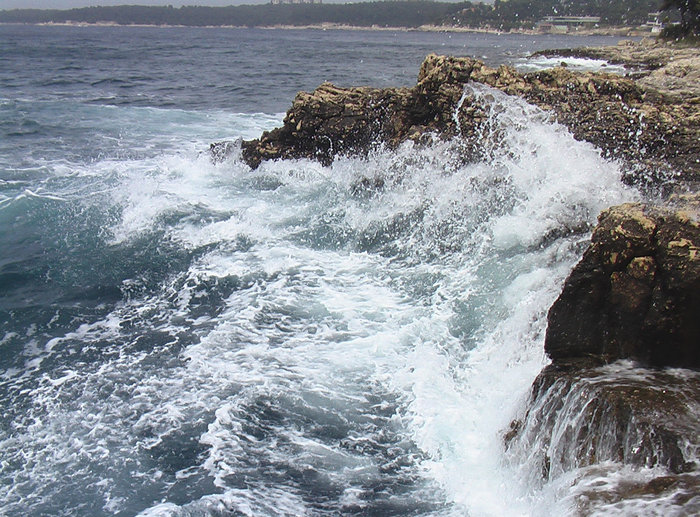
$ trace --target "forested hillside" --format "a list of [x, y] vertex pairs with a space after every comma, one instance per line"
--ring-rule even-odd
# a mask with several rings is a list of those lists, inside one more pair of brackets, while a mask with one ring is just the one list
[[342, 4], [246, 5], [223, 7], [205, 7], [195, 6], [179, 7], [133, 6], [95, 7], [65, 10], [37, 9], [0, 10], [0, 23], [61, 23], [72, 22], [89, 23], [108, 22], [127, 25], [137, 24], [203, 26], [263, 26], [286, 25], [298, 26], [328, 23], [358, 26], [416, 27], [429, 24], [474, 27], [490, 27], [498, 29], [529, 28], [544, 17], [552, 15], [600, 16], [602, 25], [634, 25], [645, 22], [648, 13], [659, 9], [663, 0], [495, 0], [493, 5], [468, 2], [455, 3], [420, 1], [380, 1]]

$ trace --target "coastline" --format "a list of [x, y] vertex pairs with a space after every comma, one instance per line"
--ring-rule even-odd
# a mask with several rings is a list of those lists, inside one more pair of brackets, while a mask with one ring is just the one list
[[[645, 42], [605, 48], [606, 57], [630, 64], [654, 64], [626, 77], [598, 72], [577, 73], [561, 66], [525, 75], [503, 65], [494, 70], [476, 59], [429, 55], [421, 67], [416, 86], [410, 89], [340, 88], [325, 82], [312, 93], [299, 92], [281, 127], [262, 134], [259, 139], [242, 142], [242, 158], [253, 170], [267, 160], [310, 159], [329, 166], [337, 155], [366, 156], [378, 140], [393, 149], [410, 140], [414, 146], [459, 136], [461, 160], [479, 162], [484, 147], [500, 144], [498, 132], [484, 132], [491, 109], [478, 95], [465, 95], [465, 84], [480, 83], [538, 106], [570, 130], [575, 139], [589, 141], [606, 157], [623, 163], [623, 181], [649, 194], [645, 202], [629, 202], [604, 209], [595, 225], [556, 230], [572, 234], [592, 232], [591, 241], [548, 312], [543, 351], [550, 361], [532, 383], [529, 400], [501, 436], [505, 454], [521, 463], [538, 483], [552, 483], [574, 474], [583, 480], [573, 500], [589, 514], [606, 504], [633, 509], [641, 499], [663, 509], [662, 500], [672, 501], [675, 515], [697, 513], [700, 473], [697, 460], [700, 393], [700, 321], [696, 318], [700, 308], [700, 146], [700, 107], [697, 74], [700, 51], [657, 46]], [[611, 463], [636, 472], [645, 469], [651, 474], [640, 481], [630, 477], [611, 489], [593, 482]], [[369, 175], [357, 182], [356, 190], [369, 197], [382, 193], [386, 179]], [[224, 160], [228, 151], [224, 144], [211, 144], [212, 160]]]
[[[350, 59], [328, 59], [323, 50], [344, 40], [360, 50], [374, 40], [371, 57], [383, 67], [413, 68], [386, 49], [398, 43], [448, 41], [445, 53], [486, 46], [508, 59], [501, 47], [580, 45], [574, 38], [365, 32], [176, 31], [13, 27], [1, 31], [27, 43], [5, 56], [18, 62], [3, 71], [10, 85], [2, 143], [11, 173], [1, 195], [10, 230], [5, 250], [7, 395], [3, 404], [10, 427], [3, 480], [17, 489], [1, 496], [7, 513], [113, 511], [135, 514], [229, 511], [348, 514], [545, 513], [552, 515], [626, 513], [641, 507], [660, 516], [700, 513], [700, 364], [691, 353], [700, 339], [688, 324], [700, 313], [700, 209], [677, 198], [664, 210], [635, 202], [647, 198], [620, 183], [617, 167], [552, 120], [556, 117], [604, 143], [654, 152], [652, 130], [671, 152], [679, 127], [656, 133], [666, 116], [682, 123], [691, 113], [666, 109], [684, 98], [639, 87], [653, 72], [636, 70], [627, 76], [582, 72], [558, 58], [542, 61], [563, 66], [525, 73], [464, 58], [430, 57], [413, 88], [339, 88], [325, 83], [289, 112], [288, 135], [319, 159], [368, 134], [406, 143], [396, 151], [344, 158], [327, 168], [304, 161], [278, 161], [251, 172], [241, 160], [241, 138], [271, 127], [279, 118], [239, 112], [236, 97], [249, 88], [257, 108], [267, 98], [289, 99], [277, 78], [299, 73], [315, 85], [334, 73], [314, 72], [312, 62], [340, 70], [361, 68]], [[232, 139], [228, 163], [210, 164], [201, 147], [222, 134]], [[592, 244], [553, 307], [560, 288], [585, 249], [598, 212], [615, 203], [599, 219]], [[60, 96], [62, 78], [74, 78], [89, 96]], [[691, 79], [681, 65], [657, 70], [667, 79]], [[464, 136], [451, 142], [429, 141], [436, 131]], [[297, 40], [316, 42], [302, 62]], [[521, 102], [526, 98], [551, 112], [546, 114]], [[222, 108], [210, 97], [215, 90], [228, 104]], [[656, 95], [665, 106], [642, 104]], [[190, 106], [196, 96], [211, 104]]]
[[[299, 92], [282, 127], [262, 135], [260, 140], [244, 142], [244, 157], [253, 168], [263, 160], [295, 157], [321, 158], [321, 162], [331, 162], [338, 152], [364, 152], [379, 140], [394, 147], [406, 140], [420, 141], [424, 134], [433, 132], [449, 139], [459, 130], [470, 143], [478, 136], [473, 113], [464, 113], [465, 120], [458, 124], [454, 122], [457, 105], [464, 111], [461, 99], [465, 83], [479, 82], [524, 99], [555, 115], [558, 121], [568, 127], [577, 139], [592, 142], [606, 157], [623, 159], [626, 181], [645, 183], [644, 175], [637, 172], [640, 168], [659, 178], [650, 181], [666, 189], [673, 182], [695, 183], [700, 180], [697, 158], [698, 149], [697, 104], [700, 94], [697, 86], [700, 52], [696, 49], [682, 49], [646, 40], [636, 43], [628, 40], [611, 47], [592, 48], [597, 52], [605, 51], [604, 59], [631, 65], [628, 54], [652, 56], [665, 62], [654, 67], [634, 67], [633, 73], [624, 76], [595, 72], [577, 73], [564, 66], [523, 74], [509, 67], [491, 68], [472, 58], [428, 56], [421, 69], [418, 84], [411, 89], [338, 88], [325, 82], [312, 93]], [[378, 105], [385, 106], [378, 126], [371, 112]], [[326, 116], [339, 110], [343, 113], [353, 111], [352, 118]], [[425, 67], [439, 69], [437, 80], [424, 71]], [[333, 144], [329, 149], [317, 135], [324, 134]], [[317, 106], [325, 106], [326, 112]]]
[[[474, 33], [493, 34], [519, 34], [531, 36], [545, 36], [553, 34], [531, 29], [512, 29], [508, 31], [504, 31], [492, 28], [481, 28], [433, 25], [423, 25], [416, 27], [390, 26], [361, 26], [332, 23], [326, 23], [302, 25], [268, 25], [252, 26], [218, 25], [197, 26], [164, 24], [123, 24], [105, 21], [92, 23], [86, 22], [52, 22], [30, 23], [14, 23], [0, 22], [0, 25], [60, 26], [69, 27], [127, 27], [150, 28], [190, 28], [213, 29], [251, 29], [274, 30], [328, 30], [361, 31], [414, 32]], [[650, 36], [649, 31], [640, 30], [634, 27], [608, 27], [593, 29], [585, 29], [559, 34], [567, 36], [601, 36], [640, 37]]]

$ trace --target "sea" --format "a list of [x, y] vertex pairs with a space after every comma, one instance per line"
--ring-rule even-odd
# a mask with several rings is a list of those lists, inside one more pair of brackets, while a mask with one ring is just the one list
[[[533, 71], [562, 60], [528, 57], [537, 49], [616, 44], [615, 37], [383, 31], [3, 25], [0, 34], [0, 516], [529, 516], [578, 515], [576, 472], [544, 480], [523, 470], [529, 452], [505, 454], [504, 437], [512, 420], [523, 411], [533, 380], [548, 361], [543, 348], [547, 312], [588, 243], [591, 228], [603, 208], [645, 196], [621, 181], [621, 165], [522, 101], [481, 88], [471, 92], [490, 104], [491, 125], [503, 136], [478, 162], [464, 163], [458, 141], [377, 150], [365, 157], [341, 157], [328, 167], [306, 160], [268, 162], [253, 171], [236, 156], [213, 164], [207, 148], [214, 141], [252, 139], [280, 124], [296, 93], [329, 81], [341, 86], [412, 86], [426, 54], [468, 55]], [[612, 463], [601, 476], [609, 484], [625, 477], [630, 467]], [[621, 71], [603, 62], [569, 59], [569, 67]], [[601, 500], [594, 514], [632, 515]], [[382, 179], [383, 189], [361, 188], [368, 180]]]

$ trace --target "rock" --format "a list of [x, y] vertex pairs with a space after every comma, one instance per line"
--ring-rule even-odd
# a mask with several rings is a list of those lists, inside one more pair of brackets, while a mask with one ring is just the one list
[[[418, 85], [413, 88], [341, 88], [325, 82], [312, 93], [301, 92], [297, 95], [280, 128], [265, 133], [258, 139], [242, 143], [242, 158], [252, 167], [257, 167], [263, 160], [305, 158], [314, 159], [326, 164], [331, 163], [336, 155], [365, 153], [378, 145], [386, 145], [392, 148], [407, 140], [420, 141], [432, 133], [453, 137], [456, 127], [453, 115], [472, 67], [481, 63], [468, 58], [458, 59], [429, 56], [421, 68]], [[470, 123], [464, 127], [473, 128], [474, 124]]]
[[638, 84], [648, 90], [654, 90], [657, 95], [670, 99], [674, 102], [685, 101], [697, 104], [700, 94], [700, 51], [693, 47], [680, 47], [670, 43], [657, 40], [646, 39], [639, 42], [624, 41], [615, 46], [597, 47], [587, 47], [572, 49], [557, 49], [537, 52], [533, 55], [544, 55], [552, 57], [575, 57], [606, 60], [611, 63], [625, 65], [637, 79]]
[[[534, 484], [550, 482], [575, 472], [576, 493], [573, 502], [584, 515], [602, 512], [609, 508], [639, 508], [636, 502], [666, 500], [665, 512], [682, 515], [697, 513], [700, 467], [697, 463], [700, 440], [700, 330], [700, 193], [672, 195], [663, 205], [630, 203], [610, 208], [600, 215], [588, 248], [567, 279], [561, 294], [549, 311], [545, 350], [552, 361], [536, 378], [522, 417], [513, 422], [503, 437], [507, 455], [516, 463], [526, 463], [524, 470]], [[638, 479], [615, 480], [621, 464], [637, 469], [652, 469]]]
[[512, 424], [511, 432], [505, 436], [506, 445], [512, 455], [518, 449], [540, 455], [530, 460], [540, 465], [533, 470], [541, 472], [545, 479], [552, 479], [564, 472], [608, 461], [612, 461], [640, 467], [664, 467], [672, 474], [692, 472], [698, 468], [687, 456], [694, 454], [688, 450], [700, 446], [696, 430], [700, 424], [700, 416], [697, 411], [700, 398], [700, 374], [693, 372], [680, 373], [672, 371], [640, 369], [629, 364], [595, 368], [581, 368], [580, 364], [570, 363], [566, 365], [553, 364], [543, 370], [534, 383], [528, 408], [522, 419]]
[[[607, 60], [612, 63], [623, 64], [633, 71], [627, 79], [633, 83], [638, 94], [624, 98], [625, 109], [620, 110], [615, 107], [614, 98], [602, 103], [595, 101], [596, 109], [613, 110], [612, 116], [606, 116], [602, 127], [604, 131], [615, 128], [615, 120], [620, 124], [620, 131], [614, 131], [610, 138], [600, 134], [591, 124], [593, 112], [583, 109], [584, 125], [578, 130], [570, 125], [565, 116], [561, 121], [570, 128], [577, 138], [588, 140], [601, 147], [605, 153], [612, 156], [619, 154], [631, 162], [645, 164], [648, 169], [674, 169], [683, 173], [682, 180], [697, 181], [700, 177], [698, 158], [700, 151], [700, 49], [696, 47], [681, 47], [655, 40], [643, 40], [639, 42], [624, 42], [616, 46], [550, 50], [540, 52], [535, 54], [562, 57], [578, 57]], [[615, 142], [631, 146], [627, 149], [615, 149]], [[575, 110], [584, 105], [574, 103]], [[618, 88], [614, 85], [611, 92]]]
[[[486, 106], [478, 104], [473, 95], [463, 95], [467, 83], [481, 83], [524, 98], [529, 102], [553, 113], [558, 121], [568, 127], [577, 139], [589, 141], [600, 148], [605, 156], [623, 159], [628, 165], [629, 181], [643, 183], [649, 178], [636, 170], [657, 171], [656, 182], [670, 170], [681, 171], [683, 181], [700, 181], [700, 104], [691, 100], [671, 96], [633, 79], [605, 73], [577, 73], [561, 67], [524, 75], [507, 66], [492, 68], [475, 59], [429, 55], [421, 65], [416, 86], [412, 88], [340, 88], [326, 82], [311, 93], [302, 92], [297, 95], [280, 128], [264, 133], [259, 139], [242, 142], [242, 158], [253, 168], [265, 160], [300, 158], [316, 159], [327, 165], [339, 154], [363, 154], [382, 144], [392, 148], [407, 140], [419, 142], [437, 137], [450, 139], [458, 133], [464, 141], [464, 160], [477, 160], [483, 147], [479, 141], [480, 129], [486, 118]], [[664, 72], [668, 77], [677, 78], [685, 74], [694, 77], [695, 70], [690, 63], [677, 63]]]
[[263, 134], [260, 139], [244, 142], [242, 147], [243, 159], [254, 168], [263, 160], [275, 159], [304, 158], [316, 159], [325, 164], [331, 163], [335, 155], [366, 152], [374, 141], [380, 140], [392, 145], [411, 137], [411, 125], [428, 123], [430, 116], [413, 91], [408, 89], [340, 88], [325, 82], [312, 93], [299, 92], [284, 120], [282, 127]]
[[[654, 506], [643, 506], [653, 512], [660, 509], [659, 502], [664, 501], [662, 513], [669, 515], [696, 515], [700, 482], [700, 466], [696, 461], [700, 443], [697, 431], [700, 427], [700, 373], [695, 371], [646, 369], [623, 363], [594, 368], [581, 367], [581, 362], [566, 365], [554, 364], [544, 369], [535, 382], [524, 415], [512, 424], [510, 430], [504, 437], [506, 456], [523, 474], [533, 486], [559, 482], [574, 483], [573, 502], [580, 515], [605, 514], [612, 508], [623, 509], [623, 513], [637, 514], [640, 507], [637, 502]], [[644, 473], [638, 476], [619, 476], [621, 464]]]
[[[549, 311], [544, 350], [553, 361], [536, 378], [523, 416], [512, 424], [504, 439], [508, 455], [516, 461], [525, 461], [534, 483], [551, 481], [568, 472], [576, 471], [583, 490], [577, 495], [576, 506], [586, 513], [596, 513], [597, 507], [639, 499], [664, 497], [683, 514], [697, 504], [697, 490], [700, 485], [700, 466], [696, 462], [699, 449], [700, 407], [700, 270], [700, 194], [673, 195], [664, 206], [630, 203], [610, 208], [601, 214], [589, 247], [566, 281], [562, 293]], [[611, 463], [658, 470], [658, 476], [640, 482], [606, 483], [602, 492], [597, 482]]]
[[603, 212], [593, 233], [591, 245], [566, 281], [562, 293], [549, 311], [545, 350], [555, 364], [583, 359], [593, 364], [607, 363], [620, 359], [633, 359], [643, 364], [656, 367], [673, 366], [700, 368], [700, 227], [698, 206], [700, 195], [675, 197], [667, 207], [627, 204], [611, 208]]

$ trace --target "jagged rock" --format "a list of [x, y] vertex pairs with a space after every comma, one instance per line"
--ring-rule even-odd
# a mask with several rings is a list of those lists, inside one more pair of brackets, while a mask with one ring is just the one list
[[[663, 508], [667, 515], [695, 515], [699, 506], [700, 471], [697, 459], [700, 443], [697, 431], [700, 425], [700, 373], [684, 370], [639, 368], [627, 362], [595, 368], [582, 368], [580, 364], [561, 365], [556, 363], [544, 369], [535, 381], [527, 408], [522, 418], [512, 423], [510, 430], [505, 436], [506, 457], [521, 467], [531, 483], [536, 486], [568, 476], [575, 481], [577, 487], [573, 500], [577, 516], [603, 513], [611, 507], [639, 509], [635, 502], [665, 501]], [[620, 478], [616, 476], [620, 463], [647, 473], [637, 478]], [[649, 507], [653, 514], [660, 507]]]
[[679, 366], [690, 368], [700, 368], [700, 227], [698, 206], [700, 195], [688, 195], [671, 200], [671, 205], [664, 207], [635, 204], [627, 204], [611, 208], [603, 212], [593, 233], [591, 245], [566, 281], [562, 293], [549, 312], [545, 350], [555, 364], [576, 359], [585, 359], [598, 364], [628, 358], [653, 366]]
[[[646, 164], [649, 169], [659, 168], [674, 169], [683, 173], [684, 179], [698, 181], [700, 174], [698, 157], [700, 153], [700, 50], [696, 47], [681, 47], [656, 40], [644, 40], [640, 42], [622, 42], [617, 46], [548, 50], [537, 53], [543, 55], [565, 57], [580, 57], [606, 60], [612, 63], [623, 64], [633, 70], [630, 76], [635, 79], [621, 78], [634, 84], [636, 93], [623, 98], [623, 110], [616, 109], [614, 97], [602, 104], [595, 100], [596, 109], [613, 110], [612, 114], [605, 113], [597, 132], [591, 122], [595, 122], [595, 110], [583, 110], [584, 125], [578, 131], [565, 117], [561, 120], [573, 131], [577, 138], [588, 140], [599, 146], [608, 154], [616, 155], [616, 144], [623, 157], [633, 162]], [[574, 112], [586, 105], [573, 103]], [[613, 79], [612, 92], [621, 84]], [[621, 144], [630, 146], [626, 151]], [[616, 130], [615, 121], [621, 125]]]
[[415, 93], [408, 89], [340, 88], [325, 82], [312, 93], [299, 92], [286, 116], [282, 127], [263, 134], [260, 139], [243, 143], [243, 157], [250, 166], [255, 167], [263, 160], [285, 158], [314, 158], [325, 164], [330, 163], [336, 155], [348, 153], [361, 153], [377, 140], [385, 141], [390, 144], [410, 137], [409, 130], [412, 121], [423, 121], [427, 116], [427, 108], [419, 103]]
[[[463, 92], [463, 86], [474, 66], [483, 66], [479, 61], [468, 58], [460, 59], [429, 56], [421, 68], [418, 85], [413, 88], [341, 88], [325, 82], [312, 93], [301, 92], [297, 95], [280, 128], [264, 133], [259, 139], [243, 142], [243, 159], [252, 167], [257, 167], [263, 159], [310, 158], [328, 165], [336, 155], [365, 153], [375, 145], [382, 144], [394, 147], [407, 140], [419, 141], [431, 133], [453, 137], [456, 126], [453, 114]], [[464, 133], [473, 133], [474, 123], [470, 118], [463, 126]], [[449, 59], [449, 65], [445, 65], [445, 59]]]
[[544, 350], [553, 361], [536, 378], [524, 415], [512, 424], [504, 439], [508, 455], [517, 458], [528, 457], [529, 471], [542, 481], [550, 481], [567, 472], [579, 469], [578, 477], [597, 476], [607, 461], [640, 468], [661, 467], [659, 476], [645, 483], [627, 483], [604, 493], [596, 488], [581, 493], [577, 505], [591, 514], [599, 503], [664, 495], [683, 511], [697, 505], [697, 490], [700, 485], [700, 466], [695, 462], [700, 448], [697, 430], [700, 425], [700, 255], [700, 194], [686, 194], [672, 197], [663, 207], [631, 203], [604, 210], [593, 233], [591, 245], [566, 281], [561, 295], [550, 309]]
[[429, 55], [421, 65], [416, 86], [412, 88], [340, 88], [326, 82], [311, 93], [299, 92], [280, 128], [265, 133], [258, 139], [242, 143], [242, 157], [252, 167], [256, 167], [264, 160], [286, 158], [312, 158], [328, 164], [339, 154], [365, 153], [380, 143], [393, 148], [405, 140], [421, 141], [431, 134], [450, 139], [459, 132], [464, 142], [465, 160], [477, 159], [480, 155], [479, 131], [486, 117], [485, 106], [479, 104], [473, 96], [463, 96], [465, 84], [472, 82], [485, 84], [521, 98], [553, 113], [558, 121], [568, 127], [577, 139], [589, 141], [599, 147], [605, 156], [622, 158], [629, 166], [631, 181], [645, 182], [646, 176], [633, 174], [640, 168], [663, 175], [670, 170], [680, 171], [684, 181], [700, 181], [700, 108], [696, 101], [666, 96], [661, 89], [648, 87], [629, 78], [603, 73], [578, 73], [562, 67], [523, 75], [508, 66], [492, 68], [475, 59]]
[[657, 94], [673, 101], [686, 100], [697, 104], [700, 99], [700, 51], [695, 47], [680, 47], [671, 43], [658, 40], [645, 39], [639, 42], [629, 41], [621, 41], [618, 45], [601, 47], [586, 47], [570, 49], [559, 49], [540, 51], [533, 54], [554, 57], [575, 57], [606, 60], [611, 63], [624, 65], [631, 70], [640, 85], [649, 90], [655, 90]]

